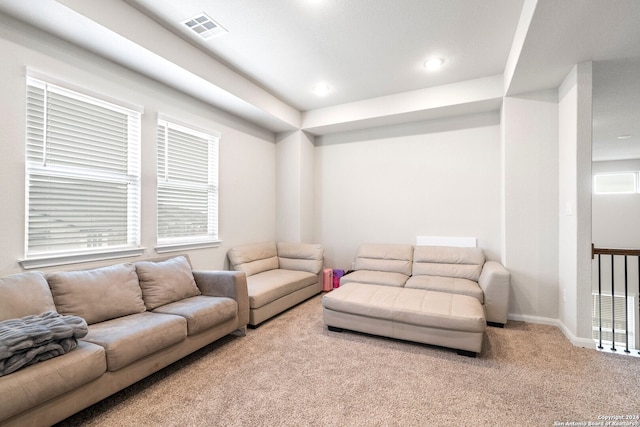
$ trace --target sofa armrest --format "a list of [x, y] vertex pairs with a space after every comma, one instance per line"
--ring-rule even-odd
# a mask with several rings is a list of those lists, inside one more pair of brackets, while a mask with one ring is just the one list
[[241, 327], [249, 323], [249, 301], [246, 276], [245, 272], [215, 270], [217, 271], [194, 270], [193, 274], [196, 284], [204, 296], [228, 297], [237, 301], [238, 305], [238, 315]]
[[484, 293], [484, 297], [485, 313], [487, 322], [495, 323], [503, 325], [507, 323], [510, 288], [510, 274], [503, 265], [495, 261], [486, 261], [481, 272], [478, 282]]

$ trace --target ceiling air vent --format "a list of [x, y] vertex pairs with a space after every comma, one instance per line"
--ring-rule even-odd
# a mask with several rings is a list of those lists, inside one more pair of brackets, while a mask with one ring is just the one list
[[183, 21], [183, 24], [192, 31], [205, 40], [207, 40], [227, 33], [227, 30], [204, 13], [198, 15]]

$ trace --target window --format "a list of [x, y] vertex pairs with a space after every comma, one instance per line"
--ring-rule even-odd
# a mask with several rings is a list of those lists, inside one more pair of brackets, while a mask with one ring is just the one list
[[614, 173], [598, 174], [594, 176], [594, 194], [625, 194], [636, 193], [638, 186], [637, 187], [638, 176], [637, 172], [626, 172], [622, 173]]
[[[27, 168], [26, 227], [26, 260], [21, 263], [27, 268], [67, 263], [67, 257], [76, 257], [80, 260], [100, 259], [113, 257], [116, 251], [139, 250], [139, 178], [140, 160], [139, 156], [141, 112], [45, 82], [29, 76], [27, 80], [27, 119], [26, 164]], [[29, 264], [29, 259], [59, 259], [48, 264]]]
[[158, 214], [158, 252], [171, 251], [175, 247], [182, 249], [187, 245], [192, 247], [216, 245], [218, 242], [218, 151], [219, 135], [211, 132], [203, 131], [159, 117], [157, 130], [158, 172], [157, 204]]
[[[637, 348], [635, 334], [635, 316], [636, 311], [634, 303], [636, 299], [635, 295], [629, 295], [626, 301], [627, 308], [625, 305], [625, 296], [615, 295], [613, 302], [611, 295], [602, 294], [600, 298], [597, 293], [592, 293], [592, 338], [598, 343], [600, 339], [599, 335], [600, 325], [602, 328], [602, 339], [603, 343], [612, 344], [614, 338], [613, 331], [615, 326], [615, 346], [626, 346], [626, 327], [629, 327], [629, 348]], [[602, 312], [602, 324], [600, 324], [600, 312]], [[612, 316], [612, 301], [614, 311], [615, 317]], [[602, 303], [602, 310], [600, 310], [600, 299]], [[628, 318], [624, 319], [626, 314], [628, 314]]]

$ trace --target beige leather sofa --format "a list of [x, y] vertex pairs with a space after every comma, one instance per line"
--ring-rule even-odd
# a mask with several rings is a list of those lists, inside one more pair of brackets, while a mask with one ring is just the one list
[[453, 348], [464, 354], [473, 355], [481, 352], [482, 341], [486, 323], [502, 327], [507, 322], [510, 281], [510, 274], [500, 263], [486, 260], [481, 248], [418, 246], [394, 244], [364, 244], [359, 248], [354, 264], [354, 271], [341, 278], [340, 287], [323, 296], [323, 314], [325, 322], [333, 331], [345, 329]]
[[322, 273], [324, 249], [320, 244], [313, 244], [282, 242], [263, 242], [234, 247], [228, 251], [228, 257], [231, 269], [244, 272], [247, 277], [247, 283], [249, 298], [249, 326], [256, 327], [266, 320], [303, 301], [321, 292], [322, 288]]
[[243, 332], [249, 317], [246, 277], [243, 273], [224, 271], [193, 271], [186, 255], [167, 259], [118, 264], [95, 269], [50, 273], [28, 272], [0, 278], [0, 321], [22, 318], [52, 310], [66, 316], [80, 316], [88, 325], [88, 334], [79, 340], [76, 348], [60, 356], [36, 363], [0, 377], [0, 426], [38, 426], [51, 425], [165, 367], [188, 354], [224, 336], [237, 331]]

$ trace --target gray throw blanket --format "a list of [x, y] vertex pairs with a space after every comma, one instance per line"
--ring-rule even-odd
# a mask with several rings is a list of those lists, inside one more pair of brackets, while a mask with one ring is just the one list
[[54, 311], [48, 311], [38, 315], [25, 316], [21, 318], [5, 320], [0, 322], [0, 376], [6, 375], [26, 366], [64, 354], [76, 348], [78, 339], [84, 337], [89, 331], [85, 320], [77, 316], [64, 316]]

